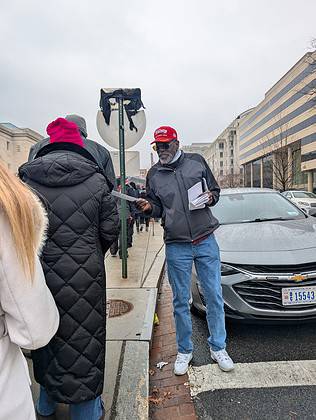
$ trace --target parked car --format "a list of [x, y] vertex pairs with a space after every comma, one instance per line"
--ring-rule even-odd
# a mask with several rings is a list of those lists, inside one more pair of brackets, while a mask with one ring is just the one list
[[[242, 188], [222, 190], [219, 203], [211, 210], [221, 224], [215, 233], [220, 248], [222, 265], [221, 264], [222, 285], [226, 316], [239, 320], [274, 322], [316, 320], [316, 219], [306, 214], [277, 191], [267, 189]], [[205, 302], [195, 269], [192, 271], [192, 310], [205, 314]]]
[[314, 193], [306, 191], [290, 190], [289, 191], [285, 191], [282, 193], [285, 197], [289, 199], [297, 205], [303, 210], [307, 213], [313, 216], [316, 216], [316, 196]]

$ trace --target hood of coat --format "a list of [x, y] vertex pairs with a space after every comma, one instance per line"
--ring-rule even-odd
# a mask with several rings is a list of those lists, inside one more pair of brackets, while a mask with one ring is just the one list
[[40, 256], [43, 248], [45, 244], [47, 236], [48, 223], [48, 219], [47, 214], [39, 198], [34, 194], [34, 201], [35, 203], [33, 209], [33, 215], [35, 222], [36, 244], [36, 251], [38, 256]]
[[76, 185], [83, 182], [94, 174], [100, 171], [97, 164], [76, 153], [65, 151], [54, 151], [21, 166], [18, 173], [23, 181], [31, 180], [39, 184], [51, 187], [63, 187]]

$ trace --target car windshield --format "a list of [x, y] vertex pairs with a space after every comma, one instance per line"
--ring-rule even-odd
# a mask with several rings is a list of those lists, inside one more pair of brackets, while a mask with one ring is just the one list
[[213, 215], [219, 220], [220, 224], [244, 223], [251, 222], [261, 222], [272, 220], [280, 220], [303, 219], [307, 216], [284, 197], [281, 194], [273, 192], [263, 193], [259, 192], [257, 193], [243, 193], [225, 194], [221, 195], [218, 204], [212, 208]]
[[294, 197], [297, 198], [309, 198], [316, 199], [316, 195], [313, 193], [311, 192], [307, 192], [302, 191], [298, 192], [293, 192]]

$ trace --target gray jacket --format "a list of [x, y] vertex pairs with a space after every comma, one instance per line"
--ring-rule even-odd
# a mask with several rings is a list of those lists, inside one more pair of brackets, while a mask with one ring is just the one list
[[219, 226], [219, 222], [212, 214], [211, 209], [207, 206], [202, 209], [191, 211], [189, 210], [188, 195], [188, 189], [198, 182], [205, 178], [209, 189], [213, 194], [213, 201], [211, 206], [215, 205], [219, 199], [220, 189], [209, 167], [203, 157], [198, 154], [182, 153], [177, 161], [170, 165], [161, 165], [159, 162], [150, 169], [147, 176], [147, 198], [153, 208], [151, 215], [153, 217], [162, 217], [162, 222], [164, 229], [164, 239], [166, 243], [179, 242], [190, 242], [195, 241], [211, 233]]
[[[92, 140], [90, 140], [82, 136], [85, 148], [92, 156], [108, 181], [111, 191], [116, 185], [114, 170], [112, 160], [109, 151], [104, 147], [100, 144]], [[29, 162], [36, 158], [37, 153], [44, 147], [49, 144], [49, 138], [46, 138], [32, 146], [29, 153], [28, 162]]]

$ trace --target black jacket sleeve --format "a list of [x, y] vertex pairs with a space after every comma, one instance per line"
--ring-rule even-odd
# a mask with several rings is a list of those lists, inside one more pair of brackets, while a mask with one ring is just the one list
[[150, 172], [147, 176], [146, 181], [146, 198], [150, 203], [152, 207], [152, 211], [146, 215], [148, 215], [155, 218], [161, 218], [162, 216], [163, 211], [163, 207], [159, 197], [156, 196], [153, 189], [151, 185], [151, 174]]
[[108, 180], [112, 186], [111, 189], [115, 189], [116, 183], [116, 181], [114, 169], [112, 159], [109, 153], [108, 154], [104, 160], [103, 167]]
[[102, 247], [104, 253], [108, 250], [111, 245], [117, 238], [119, 234], [119, 217], [115, 200], [111, 195], [107, 189], [103, 194], [102, 199], [100, 215], [100, 236]]

